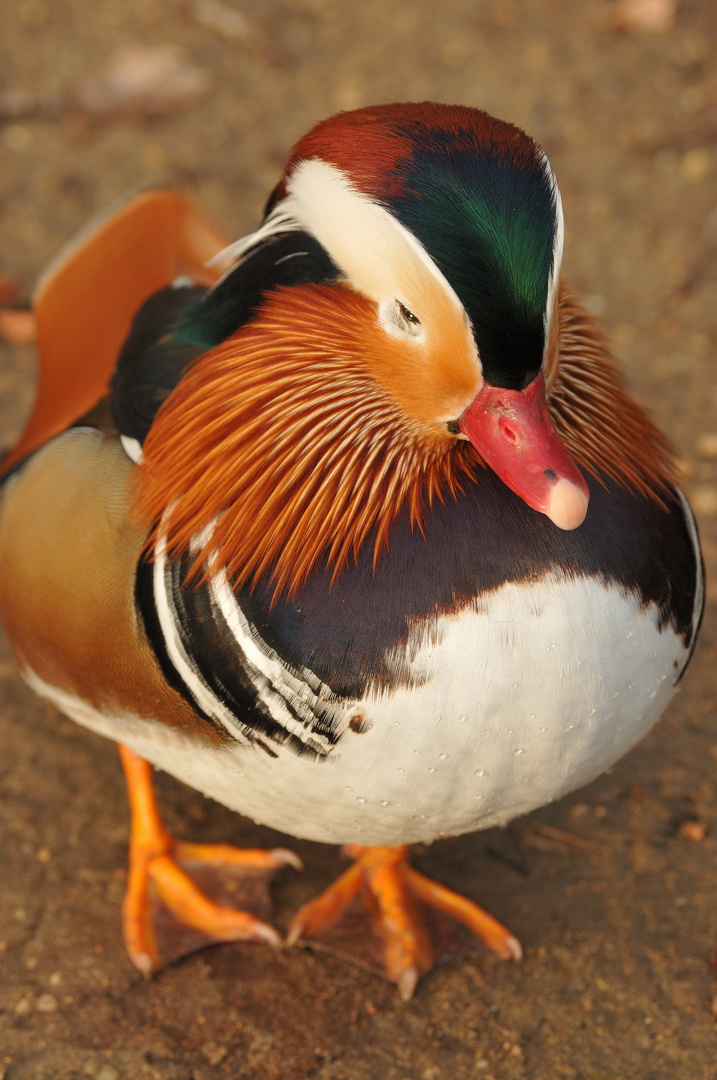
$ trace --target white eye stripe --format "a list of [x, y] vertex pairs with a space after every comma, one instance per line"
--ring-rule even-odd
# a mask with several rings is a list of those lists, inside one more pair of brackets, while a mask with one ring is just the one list
[[313, 159], [299, 163], [287, 183], [287, 197], [280, 205], [282, 215], [301, 223], [322, 245], [356, 288], [379, 303], [399, 300], [411, 313], [417, 306], [415, 297], [439, 290], [454, 309], [462, 313], [463, 306], [454, 290], [418, 240], [384, 208], [358, 190], [340, 169], [321, 160]]
[[221, 268], [226, 276], [248, 251], [274, 236], [282, 234], [301, 230], [303, 225], [286, 211], [285, 199], [274, 208], [256, 231], [235, 241], [214, 256], [206, 265]]
[[548, 293], [544, 318], [544, 322], [546, 349], [548, 340], [550, 323], [552, 318], [559, 284], [564, 242], [564, 218], [561, 197], [556, 178], [548, 159], [543, 151], [539, 150], [538, 155], [541, 160], [552, 189], [555, 209], [555, 235], [553, 244], [552, 263], [548, 285]]

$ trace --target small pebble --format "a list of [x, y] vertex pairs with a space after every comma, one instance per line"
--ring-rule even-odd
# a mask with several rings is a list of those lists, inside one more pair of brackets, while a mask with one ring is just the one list
[[614, 27], [618, 29], [640, 33], [665, 34], [671, 30], [675, 20], [676, 0], [620, 0], [613, 5], [612, 19]]
[[706, 823], [692, 820], [683, 822], [679, 827], [677, 835], [682, 838], [694, 842], [701, 842], [705, 838], [707, 831]]
[[95, 1080], [119, 1080], [120, 1073], [113, 1065], [106, 1063], [98, 1067], [97, 1060], [90, 1059], [84, 1063], [83, 1073]]
[[31, 1012], [32, 1008], [32, 1000], [28, 997], [22, 997], [15, 1007], [14, 1011], [16, 1016], [24, 1016]]
[[56, 997], [48, 992], [39, 997], [36, 1003], [36, 1009], [41, 1012], [57, 1012], [58, 1004]]
[[203, 1055], [212, 1066], [219, 1064], [227, 1055], [228, 1051], [226, 1047], [217, 1044], [213, 1042], [209, 1042], [203, 1045], [202, 1050]]
[[698, 455], [702, 458], [708, 460], [717, 460], [717, 432], [704, 433], [699, 437], [696, 443], [696, 450]]

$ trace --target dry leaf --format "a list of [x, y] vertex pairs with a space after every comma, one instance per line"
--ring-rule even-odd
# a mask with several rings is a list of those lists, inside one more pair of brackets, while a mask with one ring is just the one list
[[196, 23], [214, 32], [224, 39], [239, 42], [249, 52], [260, 57], [274, 66], [278, 66], [278, 60], [274, 53], [271, 42], [260, 26], [250, 19], [236, 7], [221, 0], [195, 0], [191, 8], [191, 16]]
[[143, 47], [135, 46], [120, 50], [110, 61], [100, 76], [88, 79], [81, 85], [76, 96], [76, 103], [82, 111], [94, 117], [102, 117], [118, 115], [129, 116], [159, 117], [185, 108], [209, 91], [211, 82], [207, 73], [190, 62], [179, 48], [172, 46]]
[[224, 38], [247, 41], [253, 36], [254, 32], [253, 26], [244, 14], [236, 8], [219, 0], [197, 0], [192, 6], [192, 16], [196, 22], [214, 31]]

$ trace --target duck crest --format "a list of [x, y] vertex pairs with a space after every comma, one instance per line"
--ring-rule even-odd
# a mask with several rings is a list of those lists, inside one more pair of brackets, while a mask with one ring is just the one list
[[267, 212], [286, 194], [287, 180], [301, 161], [316, 158], [329, 161], [351, 177], [364, 193], [378, 202], [392, 203], [394, 199], [409, 193], [413, 178], [410, 162], [434, 155], [435, 159], [462, 153], [474, 157], [489, 154], [498, 161], [511, 162], [519, 171], [536, 169], [536, 156], [541, 153], [532, 139], [515, 125], [495, 119], [483, 111], [463, 106], [450, 106], [429, 102], [373, 106], [335, 115], [317, 125], [297, 142], [290, 152], [282, 179], [269, 200]]
[[[196, 551], [192, 576], [199, 577], [209, 565], [225, 567], [236, 588], [268, 579], [278, 596], [295, 594], [322, 561], [333, 567], [334, 580], [373, 535], [374, 564], [389, 543], [391, 528], [404, 508], [414, 528], [428, 528], [426, 513], [436, 499], [458, 498], [466, 483], [480, 483], [481, 458], [470, 444], [442, 429], [409, 419], [375, 378], [368, 357], [386, 349], [371, 303], [346, 287], [306, 285], [276, 290], [253, 322], [196, 361], [161, 409], [144, 444], [144, 455], [135, 480], [135, 518], [150, 530], [148, 552], [161, 540], [173, 557]], [[658, 503], [669, 497], [675, 473], [670, 445], [626, 392], [600, 330], [563, 286], [546, 363], [550, 410], [558, 432], [579, 466], [599, 479], [604, 475]]]

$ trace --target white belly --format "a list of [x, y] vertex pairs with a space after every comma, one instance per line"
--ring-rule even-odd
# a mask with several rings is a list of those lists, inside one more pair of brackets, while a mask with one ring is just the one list
[[506, 585], [469, 610], [413, 627], [406, 647], [389, 658], [412, 683], [392, 692], [369, 691], [362, 700], [345, 705], [347, 716], [362, 716], [362, 733], [348, 729], [325, 760], [314, 760], [274, 745], [278, 758], [238, 744], [220, 751], [201, 748], [180, 736], [136, 717], [106, 717], [25, 672], [32, 686], [80, 723], [125, 743], [162, 769], [253, 820], [299, 837], [332, 843], [391, 844], [424, 841], [486, 828], [541, 806], [594, 779], [648, 733], [675, 692], [674, 682], [686, 659], [686, 646], [669, 625], [660, 632], [656, 606], [641, 607], [634, 597], [593, 580], [551, 576], [531, 584]]

